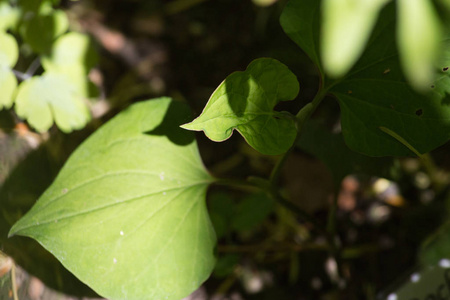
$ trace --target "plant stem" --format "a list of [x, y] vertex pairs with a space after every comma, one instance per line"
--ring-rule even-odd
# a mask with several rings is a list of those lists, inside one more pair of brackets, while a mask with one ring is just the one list
[[279, 177], [283, 166], [287, 158], [292, 152], [300, 136], [302, 130], [305, 123], [316, 109], [323, 99], [329, 90], [321, 88], [312, 101], [304, 106], [296, 115], [297, 123], [297, 136], [292, 147], [280, 157], [273, 169], [270, 176], [270, 182], [273, 186], [275, 184]]
[[16, 275], [16, 267], [14, 261], [11, 268], [11, 281], [13, 297], [14, 300], [19, 300], [17, 293]]
[[30, 78], [31, 78], [31, 76], [25, 73], [19, 72], [21, 71], [13, 70], [12, 71], [17, 78], [22, 81], [26, 80]]

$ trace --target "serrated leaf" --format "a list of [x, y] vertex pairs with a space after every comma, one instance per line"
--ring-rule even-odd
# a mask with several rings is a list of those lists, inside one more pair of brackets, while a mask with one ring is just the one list
[[435, 64], [439, 54], [441, 37], [441, 26], [438, 15], [433, 6], [432, 2], [428, 0], [399, 0], [397, 3], [398, 15], [397, 38], [401, 62], [405, 75], [415, 89], [422, 91], [429, 87], [434, 78], [435, 72]]
[[368, 40], [371, 32], [376, 22], [380, 10], [389, 0], [322, 0], [322, 7], [321, 46], [321, 56], [323, 60], [323, 65], [327, 74], [332, 77], [341, 77], [347, 73], [361, 55]]
[[36, 52], [41, 54], [49, 51], [50, 50], [55, 39], [62, 34], [68, 29], [69, 23], [66, 13], [61, 10], [52, 10], [43, 14], [34, 14], [32, 18], [23, 22], [20, 29], [20, 32], [25, 42]]
[[235, 129], [244, 137], [248, 144], [261, 153], [269, 155], [277, 155], [285, 152], [292, 146], [297, 134], [294, 118], [286, 113], [273, 111], [274, 106], [279, 102], [295, 99], [299, 91], [299, 84], [294, 74], [284, 65], [276, 60], [268, 58], [261, 58], [254, 61], [247, 67], [246, 71], [233, 73], [224, 80], [212, 95], [200, 116], [190, 123], [181, 126], [186, 129], [205, 132], [206, 136], [212, 140], [219, 142], [228, 139]]
[[44, 193], [34, 206], [11, 230], [10, 234], [24, 235], [34, 238], [57, 257], [67, 268], [101, 295], [110, 299], [165, 299], [179, 300], [197, 288], [211, 273], [215, 260], [214, 256], [215, 236], [206, 210], [205, 199], [206, 188], [213, 180], [203, 167], [192, 133], [179, 129], [179, 124], [187, 119], [188, 108], [167, 98], [162, 98], [136, 104], [128, 108], [98, 130], [73, 153], [50, 188]]
[[21, 83], [18, 88], [15, 109], [19, 117], [27, 119], [28, 123], [41, 132], [45, 132], [52, 126], [53, 122], [64, 132], [70, 132], [73, 130], [83, 128], [90, 119], [90, 114], [79, 92], [65, 77], [59, 74], [45, 73], [41, 76], [35, 76]]
[[[408, 84], [402, 74], [395, 45], [395, 18], [394, 3], [390, 3], [381, 11], [379, 20], [367, 45], [366, 50], [353, 68], [345, 77], [333, 82], [324, 79], [324, 88], [334, 94], [338, 100], [341, 108], [341, 116], [342, 130], [346, 143], [352, 150], [372, 156], [394, 156], [414, 155], [411, 151], [391, 136], [380, 130], [380, 127], [388, 128], [403, 138], [421, 153], [427, 152], [446, 142], [450, 136], [450, 116], [449, 95], [442, 91], [448, 90], [448, 82], [441, 76], [425, 95], [416, 93]], [[319, 49], [315, 36], [319, 34], [319, 22], [317, 21], [308, 26], [305, 21], [294, 16], [308, 13], [317, 16], [318, 1], [312, 0], [291, 0], [286, 7], [281, 20], [285, 31], [299, 46], [306, 47], [306, 51], [310, 57], [316, 57]]]
[[92, 88], [87, 75], [91, 69], [97, 62], [97, 54], [88, 36], [80, 33], [70, 32], [59, 37], [53, 44], [50, 54], [41, 58], [41, 62], [44, 68], [48, 72], [62, 74], [75, 86], [82, 96], [87, 98], [91, 97]]
[[45, 70], [50, 71], [61, 72], [68, 68], [71, 68], [75, 66], [82, 69], [86, 75], [92, 67], [94, 67], [97, 62], [97, 54], [88, 36], [77, 32], [70, 32], [59, 37], [54, 43], [50, 54], [42, 57], [42, 64]]

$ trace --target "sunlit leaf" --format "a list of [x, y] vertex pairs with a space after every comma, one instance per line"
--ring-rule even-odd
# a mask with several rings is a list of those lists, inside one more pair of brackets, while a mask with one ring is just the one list
[[16, 41], [15, 38], [11, 35], [7, 33], [0, 32], [0, 66], [12, 67], [16, 64], [18, 57], [18, 46]]
[[87, 74], [92, 67], [94, 67], [97, 62], [97, 54], [88, 36], [80, 33], [70, 32], [59, 37], [53, 44], [50, 54], [42, 57], [42, 64], [45, 70], [61, 72], [68, 68], [74, 68], [78, 67], [82, 69], [85, 75]]
[[244, 72], [236, 72], [228, 76], [213, 93], [200, 116], [190, 123], [181, 126], [187, 130], [204, 131], [207, 137], [214, 141], [223, 141], [229, 138], [235, 129], [244, 137], [248, 144], [261, 153], [271, 155], [281, 154], [288, 150], [294, 142], [296, 135], [295, 119], [287, 113], [274, 111], [274, 107], [278, 102], [295, 99], [299, 91], [299, 84], [294, 74], [284, 65], [277, 60], [266, 58], [262, 58], [253, 61]]
[[11, 69], [16, 63], [18, 58], [18, 47], [17, 43], [15, 39], [12, 35], [5, 33], [0, 33], [0, 99], [0, 109], [5, 108], [10, 108], [13, 103], [13, 98], [17, 85], [17, 80]]
[[0, 32], [15, 28], [19, 18], [19, 11], [16, 7], [12, 7], [7, 1], [2, 1], [4, 2], [0, 2]]
[[411, 83], [413, 87], [422, 91], [428, 88], [434, 77], [435, 64], [440, 51], [441, 31], [441, 25], [439, 22], [438, 16], [434, 9], [432, 1], [427, 0], [397, 0], [398, 16], [397, 37], [402, 67], [407, 78]]
[[47, 131], [52, 125], [54, 121], [62, 131], [67, 132], [84, 127], [90, 119], [90, 114], [79, 91], [63, 76], [56, 74], [49, 73], [41, 76], [35, 76], [21, 83], [18, 88], [15, 109], [19, 117], [27, 119], [28, 123], [41, 132]]
[[12, 71], [8, 68], [6, 67], [0, 66], [0, 92], [1, 90], [0, 97], [0, 109], [5, 108], [9, 109], [12, 105], [14, 100], [13, 98], [17, 85], [17, 80], [15, 76]]
[[41, 197], [32, 209], [11, 229], [11, 233], [33, 237], [60, 260], [67, 268], [101, 295], [110, 299], [166, 299], [179, 300], [197, 288], [211, 273], [215, 260], [213, 253], [215, 244], [215, 235], [207, 213], [205, 199], [206, 188], [212, 179], [203, 167], [193, 134], [178, 127], [188, 116], [189, 110], [184, 104], [173, 102], [168, 97], [136, 104], [121, 113], [101, 128], [79, 147], [69, 159], [52, 185]]
[[321, 51], [324, 69], [329, 76], [334, 77], [339, 77], [347, 73], [361, 55], [369, 38], [378, 16], [380, 10], [389, 0], [322, 0], [322, 7], [321, 46]]

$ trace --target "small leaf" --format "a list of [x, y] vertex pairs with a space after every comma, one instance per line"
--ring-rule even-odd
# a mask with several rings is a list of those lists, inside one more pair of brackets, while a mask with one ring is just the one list
[[16, 64], [18, 57], [19, 52], [17, 43], [14, 37], [8, 33], [4, 33], [0, 32], [0, 66], [12, 67]]
[[101, 295], [111, 300], [120, 299], [134, 300], [149, 299], [179, 300], [197, 288], [211, 273], [215, 262], [214, 251], [216, 239], [206, 208], [205, 200], [206, 188], [213, 180], [204, 168], [192, 133], [182, 130], [177, 126], [188, 117], [189, 110], [185, 105], [164, 98], [134, 104], [98, 130], [73, 153], [54, 182], [26, 215], [13, 226], [9, 235], [18, 234], [34, 238], [60, 260], [64, 266]]
[[97, 62], [97, 54], [88, 36], [80, 33], [70, 32], [59, 37], [53, 44], [50, 55], [42, 56], [41, 61], [44, 68], [47, 72], [62, 74], [73, 84], [74, 84], [81, 95], [87, 98], [91, 97], [92, 87], [88, 79], [87, 75], [91, 69]]
[[332, 77], [341, 77], [347, 73], [361, 55], [368, 40], [371, 32], [376, 22], [380, 10], [389, 0], [322, 0], [321, 49], [324, 68], [327, 74]]
[[398, 13], [397, 38], [402, 66], [405, 75], [415, 89], [423, 91], [428, 88], [434, 78], [436, 61], [439, 55], [441, 36], [441, 25], [437, 14], [431, 1], [427, 0], [397, 0]]
[[0, 32], [4, 32], [10, 29], [11, 29], [15, 28], [19, 19], [19, 14], [20, 14], [19, 10], [15, 7], [13, 7], [6, 1], [2, 2], [0, 2]]
[[67, 31], [69, 23], [66, 13], [61, 10], [52, 10], [48, 13], [45, 9], [45, 13], [35, 14], [31, 19], [24, 21], [20, 29], [20, 32], [25, 42], [37, 53], [47, 53], [51, 48], [55, 38]]
[[254, 194], [243, 199], [236, 207], [236, 211], [235, 215], [232, 220], [232, 228], [238, 231], [250, 230], [261, 224], [272, 211], [274, 207], [274, 203], [273, 199], [264, 194]]
[[440, 259], [445, 258], [450, 258], [450, 222], [448, 220], [434, 233], [428, 237], [424, 243], [422, 243], [421, 248], [419, 254], [419, 258], [421, 263], [426, 266], [436, 264]]
[[47, 131], [54, 122], [64, 132], [70, 132], [75, 129], [83, 128], [90, 119], [90, 114], [79, 93], [71, 83], [62, 75], [49, 73], [45, 73], [41, 76], [35, 76], [21, 83], [18, 88], [15, 109], [19, 117], [27, 119], [31, 126], [42, 132]]
[[9, 109], [12, 105], [14, 100], [14, 93], [17, 87], [17, 80], [11, 69], [16, 63], [18, 58], [18, 47], [17, 43], [15, 39], [12, 35], [5, 33], [0, 33], [0, 98], [0, 109], [5, 108]]
[[294, 118], [286, 113], [273, 111], [274, 106], [280, 101], [294, 100], [299, 91], [299, 84], [294, 74], [284, 65], [276, 60], [268, 58], [262, 58], [253, 61], [244, 72], [236, 72], [228, 76], [215, 91], [212, 95], [200, 116], [190, 123], [181, 126], [187, 130], [204, 131], [207, 137], [214, 141], [220, 142], [229, 138], [235, 129], [244, 137], [248, 144], [261, 153], [271, 155], [276, 155], [286, 152], [292, 145], [296, 137], [296, 130]]
[[97, 54], [88, 36], [80, 33], [70, 32], [59, 37], [54, 43], [50, 55], [42, 57], [42, 65], [46, 71], [53, 71], [60, 72], [67, 68], [71, 68], [73, 66], [77, 66], [83, 70], [84, 74], [88, 74], [89, 70], [97, 64]]
[[10, 69], [0, 65], [0, 92], [1, 90], [0, 97], [0, 109], [4, 108], [9, 109], [12, 105], [14, 101], [14, 93], [17, 87], [17, 80], [14, 74]]

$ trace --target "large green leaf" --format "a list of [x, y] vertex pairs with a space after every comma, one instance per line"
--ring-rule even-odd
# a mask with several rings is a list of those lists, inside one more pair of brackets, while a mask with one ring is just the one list
[[16, 63], [18, 58], [18, 47], [17, 43], [15, 39], [12, 35], [5, 33], [0, 32], [0, 97], [0, 109], [4, 108], [11, 108], [13, 101], [13, 96], [17, 86], [17, 80], [11, 69]]
[[[380, 127], [388, 128], [400, 136], [422, 153], [427, 152], [446, 142], [450, 136], [450, 117], [449, 94], [443, 91], [449, 90], [447, 78], [449, 72], [444, 73], [429, 89], [425, 95], [416, 93], [408, 84], [402, 74], [395, 45], [395, 6], [392, 2], [381, 11], [379, 20], [368, 42], [366, 50], [353, 68], [345, 77], [333, 82], [325, 80], [324, 88], [331, 92], [338, 99], [341, 109], [342, 121], [342, 130], [346, 143], [352, 150], [373, 156], [398, 155], [412, 155], [411, 151], [394, 138], [381, 130]], [[291, 0], [286, 7], [281, 19], [281, 23], [288, 35], [301, 47], [306, 47], [309, 57], [318, 57], [317, 35], [319, 34], [319, 21], [307, 25], [307, 19], [295, 18], [296, 15], [305, 15], [307, 10], [310, 14], [318, 15], [319, 1], [311, 0]]]
[[[449, 95], [443, 92], [449, 88], [447, 81], [440, 79], [429, 86], [426, 95], [416, 93], [407, 83], [402, 73], [395, 45], [395, 16], [392, 4], [382, 14], [380, 21], [368, 46], [367, 50], [351, 72], [345, 78], [329, 90], [337, 97], [341, 108], [342, 118], [342, 129], [346, 142], [353, 150], [374, 156], [395, 155], [412, 155], [411, 151], [391, 136], [380, 130], [380, 127], [385, 127], [399, 135], [421, 153], [426, 153], [446, 142], [450, 136], [450, 116]], [[443, 72], [442, 77], [448, 76], [448, 72]]]
[[252, 62], [245, 71], [232, 73], [222, 82], [212, 95], [200, 116], [190, 123], [181, 126], [187, 130], [204, 131], [207, 137], [214, 141], [223, 141], [229, 138], [234, 130], [238, 131], [252, 147], [263, 154], [274, 155], [286, 152], [292, 145], [296, 136], [295, 118], [287, 113], [274, 111], [274, 107], [278, 102], [295, 99], [299, 91], [299, 84], [294, 74], [284, 65], [276, 60], [268, 58], [260, 58]]
[[355, 63], [362, 53], [377, 19], [380, 10], [389, 0], [322, 0], [322, 7], [321, 50], [324, 68], [328, 75], [335, 77], [339, 77], [345, 75]]
[[213, 180], [204, 168], [192, 133], [178, 128], [179, 124], [186, 120], [188, 110], [186, 106], [166, 98], [137, 103], [125, 110], [95, 133], [73, 153], [54, 182], [27, 214], [13, 226], [10, 233], [28, 236], [34, 238], [53, 254], [72, 272], [101, 295], [110, 299], [169, 299], [178, 300], [192, 292], [209, 276], [214, 264], [215, 235], [206, 210], [205, 199], [206, 188]]
[[70, 132], [75, 129], [83, 128], [90, 119], [89, 111], [84, 102], [81, 94], [71, 82], [61, 74], [45, 73], [41, 76], [35, 76], [25, 81], [20, 84], [17, 93], [15, 110], [20, 117], [26, 119], [35, 128], [41, 132], [47, 131], [54, 122], [64, 132]]

